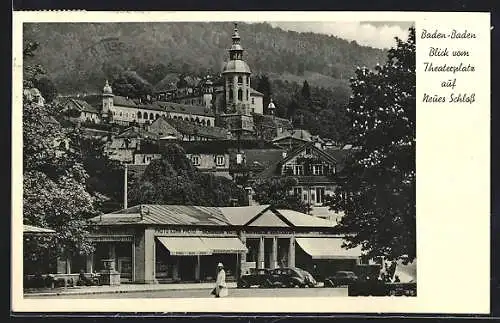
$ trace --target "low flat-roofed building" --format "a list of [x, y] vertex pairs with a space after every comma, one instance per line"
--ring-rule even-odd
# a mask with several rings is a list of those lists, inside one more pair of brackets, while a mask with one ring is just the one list
[[86, 260], [86, 271], [101, 270], [103, 259], [114, 259], [116, 268], [121, 274], [121, 280], [139, 283], [156, 283], [186, 281], [211, 281], [215, 279], [216, 263], [223, 262], [229, 280], [234, 280], [243, 272], [250, 268], [298, 267], [312, 271], [314, 266], [330, 274], [337, 270], [352, 270], [360, 261], [361, 251], [357, 249], [346, 250], [342, 247], [343, 236], [339, 234], [332, 222], [294, 211], [288, 210], [279, 210], [267, 205], [239, 207], [215, 207], [176, 205], [138, 205], [91, 219], [97, 229], [89, 237], [96, 243], [95, 253]]

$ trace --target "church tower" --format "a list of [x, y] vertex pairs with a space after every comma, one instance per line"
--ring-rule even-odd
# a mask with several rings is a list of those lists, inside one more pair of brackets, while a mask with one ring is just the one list
[[225, 105], [225, 115], [224, 117], [226, 126], [233, 130], [253, 131], [253, 118], [251, 114], [250, 97], [250, 79], [251, 71], [248, 65], [243, 59], [243, 54], [244, 50], [241, 44], [241, 38], [239, 34], [237, 25], [235, 22], [232, 37], [232, 44], [229, 50], [229, 60], [224, 67], [222, 73], [224, 79]]
[[102, 106], [102, 118], [106, 118], [110, 116], [110, 110], [113, 106], [113, 98], [114, 96], [112, 92], [112, 89], [107, 80], [106, 81], [105, 85], [103, 89]]
[[229, 60], [226, 64], [222, 72], [225, 82], [226, 108], [226, 113], [235, 113], [243, 115], [250, 115], [250, 78], [251, 72], [249, 67], [243, 59], [243, 54], [244, 50], [240, 42], [241, 40], [236, 23], [232, 37], [232, 45], [229, 51]]

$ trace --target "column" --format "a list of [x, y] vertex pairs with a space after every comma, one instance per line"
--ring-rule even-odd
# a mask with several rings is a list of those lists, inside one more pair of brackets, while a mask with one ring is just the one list
[[291, 238], [290, 236], [289, 250], [288, 263], [288, 267], [295, 267], [295, 239], [293, 235]]
[[71, 260], [68, 256], [66, 260], [66, 272], [67, 274], [71, 274]]
[[131, 252], [131, 257], [132, 275], [132, 281], [135, 282], [136, 280], [136, 263], [135, 246], [135, 238], [134, 236], [134, 240], [131, 244], [132, 254]]
[[156, 283], [155, 271], [156, 263], [155, 249], [154, 230], [152, 229], [146, 229], [145, 232], [145, 275], [144, 280], [145, 278], [145, 283]]
[[277, 241], [277, 237], [273, 237], [272, 251], [271, 258], [271, 268], [273, 269], [278, 267], [278, 261], [277, 248], [278, 250]]
[[[243, 231], [242, 233], [241, 231], [240, 235], [240, 239], [244, 245], [248, 248], [248, 246], [246, 244], [246, 237]], [[245, 263], [247, 261], [246, 258], [247, 254], [246, 252], [242, 252], [240, 258], [240, 263]]]
[[116, 249], [116, 245], [112, 242], [108, 245], [109, 251], [109, 259], [114, 259], [113, 264], [115, 271], [117, 268]]
[[88, 273], [92, 273], [93, 271], [93, 267], [94, 255], [92, 254], [86, 256], [86, 272]]
[[200, 255], [198, 255], [196, 256], [195, 271], [195, 281], [200, 281], [201, 271], [201, 264]]
[[257, 268], [260, 269], [264, 268], [264, 238], [261, 236], [259, 239], [259, 248], [258, 257]]
[[172, 275], [172, 279], [175, 281], [179, 279], [179, 258], [177, 257], [175, 257], [173, 268]]
[[241, 255], [244, 253], [239, 253], [241, 254], [236, 254], [236, 265], [235, 270], [236, 268], [235, 276], [236, 280], [237, 278], [238, 280], [241, 275]]
[[142, 283], [155, 283], [155, 262], [154, 233], [153, 229], [145, 229], [143, 233], [139, 236], [135, 245], [135, 253], [134, 251], [135, 259], [135, 278], [137, 282]]

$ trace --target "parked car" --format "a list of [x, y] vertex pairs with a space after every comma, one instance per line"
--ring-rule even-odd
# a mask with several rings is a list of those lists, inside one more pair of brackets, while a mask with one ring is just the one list
[[307, 276], [302, 269], [293, 267], [294, 268], [277, 268], [270, 271], [272, 285], [276, 287], [311, 287], [312, 284], [306, 276]]
[[270, 274], [268, 269], [259, 269], [251, 268], [249, 274], [244, 274], [238, 279], [237, 284], [237, 288], [248, 288], [252, 286], [267, 287], [271, 287], [273, 286], [272, 282], [272, 278]]
[[417, 293], [416, 282], [400, 283], [402, 282], [385, 282], [381, 280], [369, 280], [365, 281], [359, 281], [349, 286], [348, 296], [416, 296]]
[[358, 281], [358, 278], [354, 272], [350, 271], [338, 271], [332, 276], [325, 278], [324, 283], [324, 287], [331, 287], [348, 286]]
[[305, 277], [305, 278], [307, 282], [307, 286], [310, 287], [315, 287], [317, 284], [317, 282], [313, 275], [309, 272], [300, 268], [295, 268], [298, 270], [302, 272]]

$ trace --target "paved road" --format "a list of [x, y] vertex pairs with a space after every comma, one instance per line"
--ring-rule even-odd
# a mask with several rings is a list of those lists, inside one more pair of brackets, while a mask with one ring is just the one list
[[[168, 290], [149, 292], [112, 293], [100, 294], [70, 295], [38, 296], [29, 296], [25, 295], [25, 297], [41, 299], [96, 299], [103, 298], [107, 299], [120, 298], [200, 298], [209, 297], [210, 290], [202, 289], [191, 289], [189, 290]], [[319, 297], [342, 296], [347, 296], [347, 288], [286, 288], [268, 289], [260, 288], [238, 289], [229, 289], [229, 297]]]

